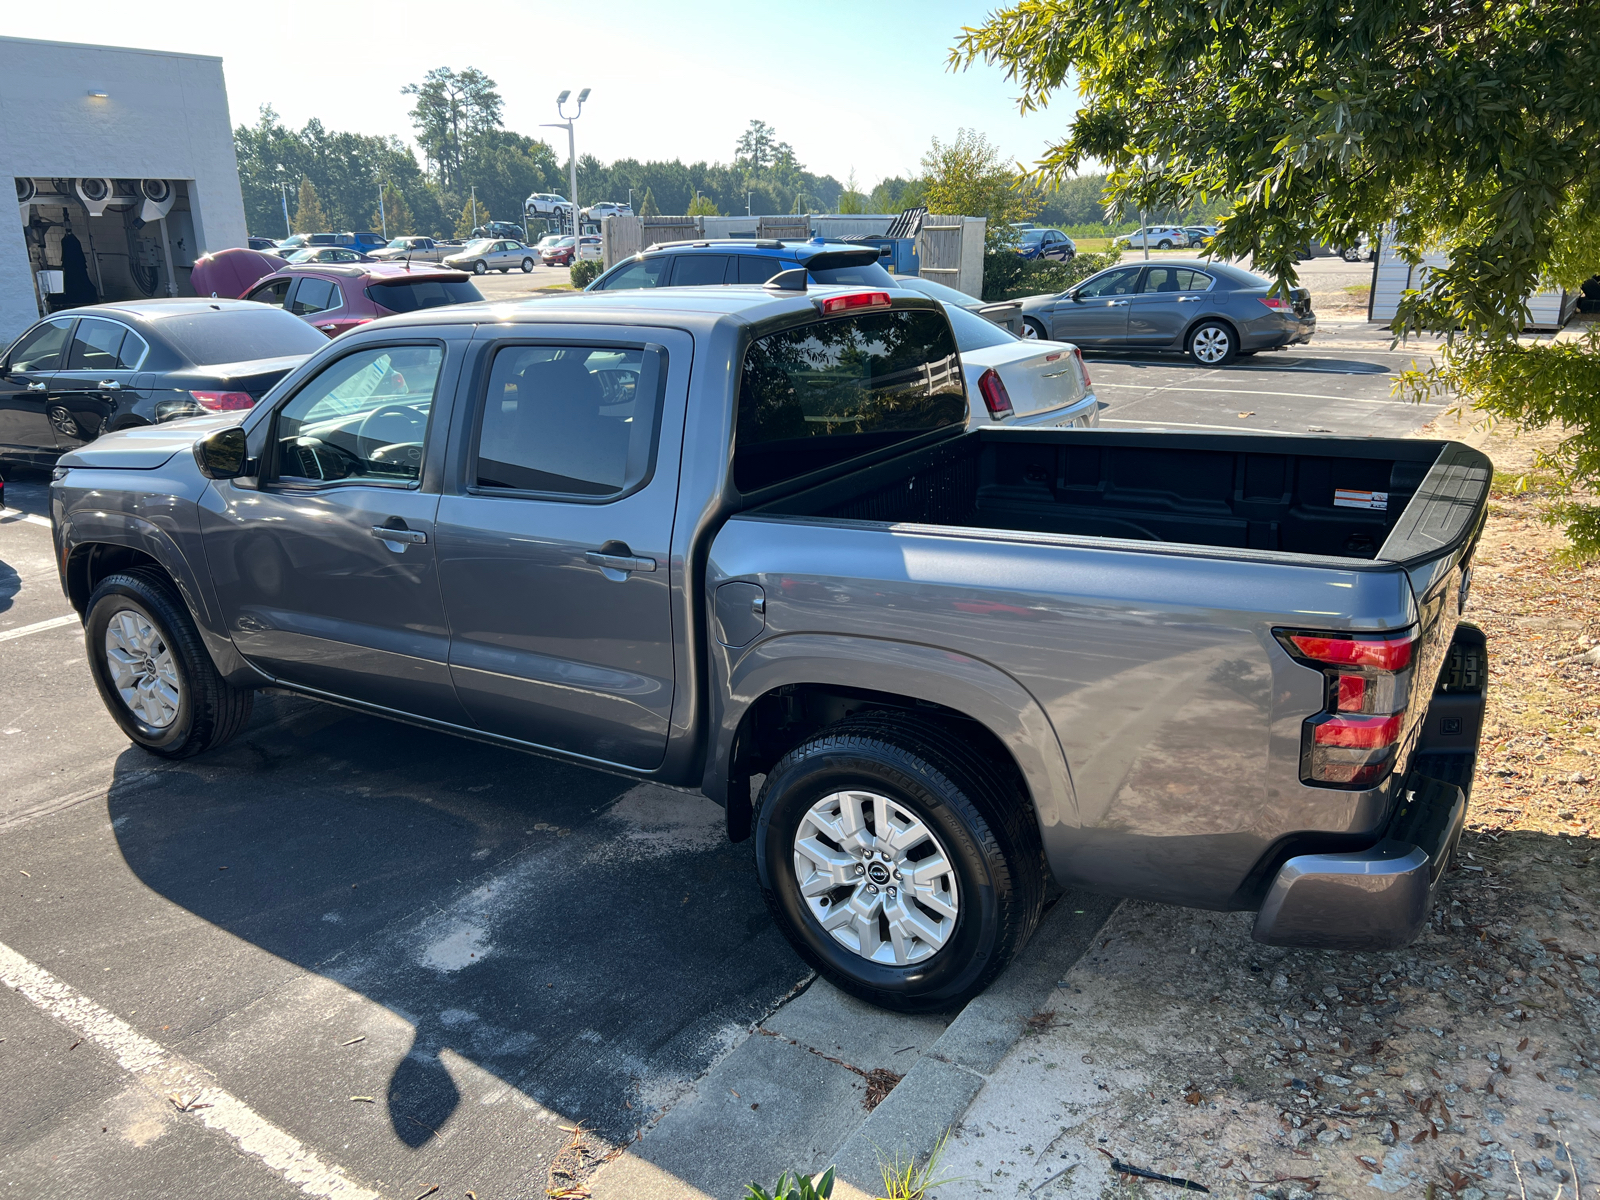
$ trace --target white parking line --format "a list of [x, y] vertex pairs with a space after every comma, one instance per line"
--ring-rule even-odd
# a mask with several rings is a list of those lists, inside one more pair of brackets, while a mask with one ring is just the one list
[[81, 624], [81, 618], [75, 613], [42, 621], [0, 632], [0, 642], [6, 641], [72, 624]]
[[1400, 404], [1416, 407], [1448, 407], [1445, 403], [1429, 402], [1415, 402], [1407, 400], [1387, 398], [1373, 399], [1360, 397], [1288, 392], [1238, 388], [1201, 388], [1166, 385], [1156, 389], [1149, 389], [1148, 385], [1134, 384], [1102, 383], [1095, 386], [1130, 389], [1142, 389], [1163, 392], [1186, 392], [1208, 394], [1275, 396], [1292, 398], [1377, 404]]
[[308, 1196], [353, 1200], [380, 1200], [380, 1194], [353, 1181], [341, 1167], [324, 1161], [297, 1139], [264, 1118], [239, 1099], [213, 1084], [205, 1071], [134, 1030], [129, 1024], [0, 942], [0, 981], [25, 997], [38, 1008], [113, 1054], [123, 1069], [138, 1078], [159, 1095], [173, 1100], [176, 1109], [231, 1140], [239, 1152], [258, 1158], [262, 1164]]
[[37, 525], [47, 528], [51, 528], [51, 522], [49, 518], [8, 508], [0, 508], [0, 524], [25, 523]]

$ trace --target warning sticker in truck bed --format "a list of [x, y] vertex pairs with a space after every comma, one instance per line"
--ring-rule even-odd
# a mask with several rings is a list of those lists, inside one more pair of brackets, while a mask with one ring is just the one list
[[1351, 507], [1367, 509], [1386, 510], [1388, 506], [1388, 492], [1383, 492], [1347, 489], [1335, 489], [1333, 504], [1338, 507]]

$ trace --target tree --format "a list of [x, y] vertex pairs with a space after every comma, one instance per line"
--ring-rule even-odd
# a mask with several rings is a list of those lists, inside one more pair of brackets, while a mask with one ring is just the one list
[[[1020, 89], [1022, 110], [1038, 109], [1069, 83], [1083, 98], [1069, 130], [1037, 163], [1037, 176], [1056, 180], [1093, 159], [1108, 166], [1107, 199], [1124, 208], [1186, 207], [1219, 199], [1227, 206], [1216, 248], [1220, 255], [1252, 254], [1256, 267], [1286, 287], [1296, 282], [1295, 259], [1311, 238], [1339, 246], [1382, 233], [1414, 265], [1428, 252], [1448, 256], [1404, 297], [1391, 328], [1397, 338], [1430, 328], [1450, 334], [1438, 363], [1407, 378], [1413, 396], [1451, 390], [1468, 406], [1532, 426], [1561, 423], [1567, 435], [1547, 461], [1570, 486], [1600, 478], [1600, 326], [1578, 342], [1519, 343], [1529, 293], [1551, 283], [1572, 288], [1600, 263], [1600, 121], [1600, 12], [1579, 0], [1497, 4], [1484, 0], [1232, 0], [1226, 5], [1136, 6], [1101, 0], [1025, 0], [965, 32], [950, 56], [960, 66], [981, 59], [1001, 66]], [[1580, 555], [1600, 554], [1600, 508], [1571, 502], [1555, 507]]]
[[859, 214], [867, 212], [867, 197], [859, 191], [854, 168], [852, 168], [840, 197], [838, 210], [839, 214]]
[[403, 193], [386, 181], [381, 188], [382, 206], [373, 210], [369, 222], [371, 229], [379, 231], [385, 230], [390, 238], [413, 235], [415, 231], [414, 219]]
[[465, 162], [484, 138], [500, 128], [503, 103], [492, 80], [474, 67], [456, 73], [446, 66], [429, 71], [421, 84], [408, 84], [400, 89], [402, 94], [417, 97], [410, 114], [417, 142], [445, 185], [458, 188], [463, 184]]
[[687, 208], [687, 215], [694, 216], [715, 216], [720, 215], [718, 207], [707, 195], [697, 195]]
[[981, 132], [962, 128], [953, 141], [946, 143], [935, 137], [921, 161], [925, 173], [923, 201], [932, 212], [987, 217], [990, 239], [998, 236], [1014, 222], [1031, 217], [1037, 205], [1018, 168], [1002, 161], [999, 151]]
[[323, 212], [316, 189], [312, 181], [308, 178], [301, 180], [294, 220], [294, 232], [299, 233], [312, 233], [327, 232], [328, 222]]
[[642, 218], [660, 215], [660, 210], [656, 204], [652, 190], [647, 186], [637, 209], [637, 215]]
[[[772, 166], [776, 147], [775, 130], [762, 120], [751, 120], [746, 130], [739, 138], [736, 144], [735, 165], [760, 173]], [[785, 146], [789, 153], [792, 159], [792, 150]]]
[[457, 238], [466, 238], [471, 236], [474, 228], [485, 225], [492, 219], [488, 209], [480, 198], [475, 204], [470, 197], [463, 206], [454, 227], [453, 236]]

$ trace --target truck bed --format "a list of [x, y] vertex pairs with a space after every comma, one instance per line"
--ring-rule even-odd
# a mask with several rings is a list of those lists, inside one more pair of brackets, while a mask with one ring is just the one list
[[1435, 553], [1460, 535], [1475, 514], [1492, 472], [1487, 458], [1463, 445], [1403, 439], [1307, 438], [1291, 435], [1130, 434], [1092, 430], [983, 430], [799, 492], [753, 511], [762, 516], [794, 516], [1008, 531], [1398, 563]]

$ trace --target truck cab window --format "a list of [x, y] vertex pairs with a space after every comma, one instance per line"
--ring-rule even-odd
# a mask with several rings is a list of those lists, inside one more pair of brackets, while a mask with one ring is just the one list
[[641, 483], [648, 473], [659, 404], [659, 362], [655, 353], [632, 349], [543, 346], [508, 346], [496, 353], [480, 423], [473, 479], [477, 489], [549, 493], [592, 498], [615, 497]]

